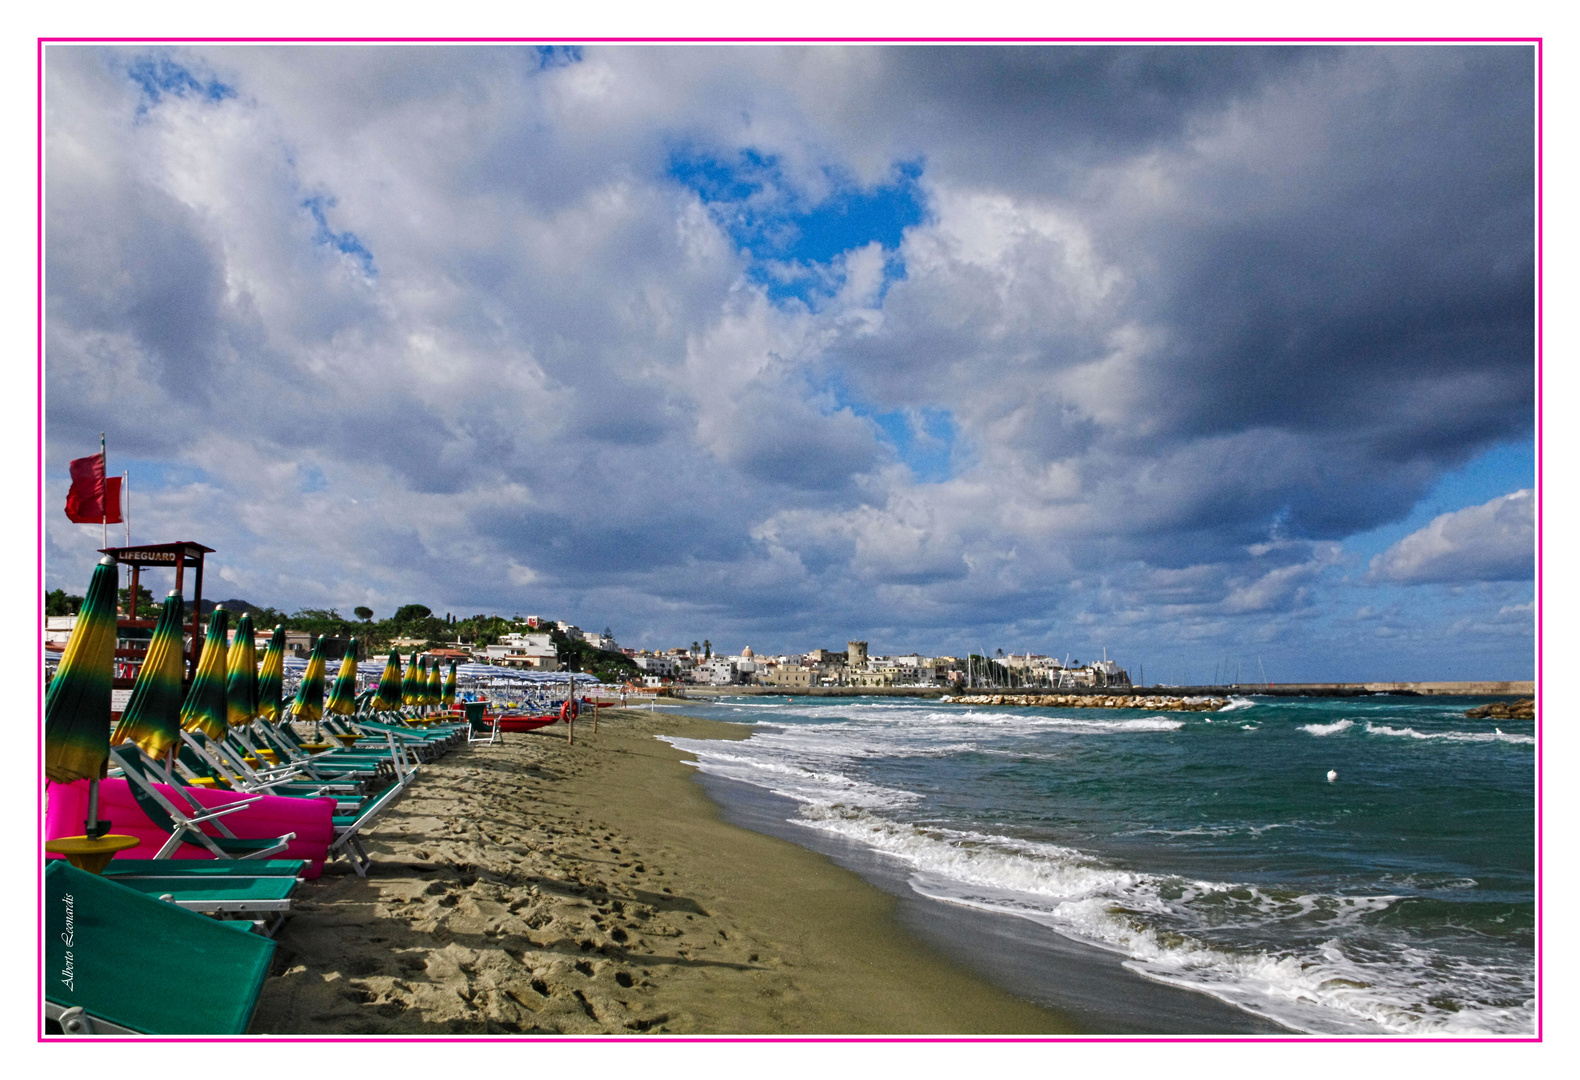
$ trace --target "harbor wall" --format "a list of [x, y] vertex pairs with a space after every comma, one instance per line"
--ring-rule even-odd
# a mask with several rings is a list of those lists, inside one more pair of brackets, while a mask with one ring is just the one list
[[694, 699], [723, 696], [768, 695], [799, 697], [893, 697], [934, 699], [959, 692], [1019, 695], [1068, 694], [1102, 696], [1113, 695], [1226, 696], [1230, 695], [1346, 697], [1387, 693], [1414, 696], [1534, 697], [1534, 681], [1495, 681], [1237, 684], [1229, 685], [1056, 688], [1030, 688], [980, 687], [957, 692], [953, 687], [880, 687], [832, 686], [794, 688], [763, 686], [678, 686], [670, 693]]

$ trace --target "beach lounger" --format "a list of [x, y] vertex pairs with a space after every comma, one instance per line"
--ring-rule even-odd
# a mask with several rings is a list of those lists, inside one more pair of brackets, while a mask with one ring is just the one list
[[199, 732], [183, 730], [180, 735], [186, 749], [208, 766], [212, 775], [225, 781], [226, 786], [239, 791], [285, 795], [337, 795], [353, 790], [360, 795], [362, 785], [322, 783], [306, 778], [291, 765], [259, 769], [248, 763], [243, 756], [221, 741], [214, 740]]
[[112, 879], [83, 872], [58, 859], [45, 866], [44, 1006], [46, 1019], [59, 1025], [63, 1034], [238, 1035], [246, 1032], [274, 954], [275, 942], [145, 895]]
[[[217, 807], [206, 807], [178, 785], [165, 784], [170, 789], [183, 795], [189, 805], [180, 807], [156, 786], [166, 779], [135, 745], [129, 743], [110, 749], [109, 758], [120, 769], [139, 808], [158, 829], [170, 833], [170, 838], [154, 858], [165, 858], [183, 843], [204, 846], [218, 858], [262, 858], [285, 851], [295, 832], [271, 838], [240, 839], [219, 819], [242, 810], [263, 796], [256, 795]], [[200, 826], [211, 823], [219, 836], [209, 835]]]
[[490, 723], [486, 715], [486, 705], [482, 702], [465, 702], [462, 707], [469, 726], [467, 737], [469, 744], [484, 743], [491, 745], [501, 740], [500, 719], [501, 714], [495, 713]]
[[112, 859], [103, 876], [149, 897], [174, 903], [185, 910], [213, 916], [240, 916], [260, 933], [272, 937], [283, 922], [291, 906], [291, 897], [302, 879], [295, 875], [261, 874], [248, 876], [236, 873], [222, 875], [190, 873], [185, 867], [206, 864], [172, 860], [125, 860], [140, 863], [154, 862], [160, 869], [135, 871], [126, 866], [117, 867]]
[[345, 856], [359, 876], [365, 877], [371, 864], [371, 858], [361, 843], [360, 835], [365, 829], [373, 824], [405, 789], [406, 784], [394, 784], [359, 808], [355, 814], [333, 816], [335, 838], [329, 848], [329, 857]]

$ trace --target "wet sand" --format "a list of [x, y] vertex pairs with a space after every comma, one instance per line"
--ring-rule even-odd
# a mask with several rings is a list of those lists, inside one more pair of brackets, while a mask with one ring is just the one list
[[693, 778], [686, 755], [654, 737], [745, 738], [746, 727], [662, 713], [607, 709], [594, 736], [590, 722], [576, 724], [576, 745], [567, 745], [563, 726], [506, 736], [503, 744], [457, 749], [430, 766], [365, 839], [375, 864], [365, 880], [340, 863], [300, 889], [250, 1030], [269, 1034], [1060, 1034], [1078, 1030], [1069, 1017], [1016, 998], [923, 946], [896, 918], [896, 899], [820, 854], [726, 822]]

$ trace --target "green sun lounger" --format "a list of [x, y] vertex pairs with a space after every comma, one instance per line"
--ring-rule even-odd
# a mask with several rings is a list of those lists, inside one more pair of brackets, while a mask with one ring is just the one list
[[122, 872], [104, 875], [108, 879], [148, 897], [173, 903], [187, 911], [220, 917], [239, 916], [263, 935], [273, 937], [291, 908], [291, 897], [300, 883], [299, 878], [277, 875], [193, 875], [169, 869], [176, 860], [161, 860], [166, 869], [154, 872], [136, 873]]
[[44, 1005], [46, 1018], [59, 1024], [64, 1034], [238, 1035], [246, 1032], [274, 953], [274, 942], [143, 894], [113, 880], [80, 871], [61, 860], [51, 860], [45, 867]]

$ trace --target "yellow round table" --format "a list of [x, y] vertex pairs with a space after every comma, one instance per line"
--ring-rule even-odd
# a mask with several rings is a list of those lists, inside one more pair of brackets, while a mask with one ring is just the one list
[[45, 842], [45, 851], [62, 855], [76, 868], [99, 875], [116, 853], [136, 846], [141, 842], [138, 838], [126, 835], [110, 834], [95, 838], [84, 836], [59, 838]]

